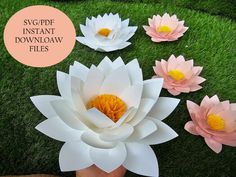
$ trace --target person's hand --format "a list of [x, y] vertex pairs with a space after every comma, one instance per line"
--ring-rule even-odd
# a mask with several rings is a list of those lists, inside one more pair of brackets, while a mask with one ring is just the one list
[[124, 177], [126, 170], [123, 166], [121, 166], [115, 170], [110, 173], [107, 173], [103, 171], [94, 165], [93, 165], [89, 167], [78, 171], [76, 171], [76, 177]]

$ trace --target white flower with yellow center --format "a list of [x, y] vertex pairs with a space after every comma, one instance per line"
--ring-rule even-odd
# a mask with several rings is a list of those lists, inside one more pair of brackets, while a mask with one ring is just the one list
[[81, 43], [95, 50], [103, 52], [108, 52], [122, 49], [130, 45], [132, 43], [128, 42], [127, 42], [134, 34], [138, 27], [134, 26], [128, 26], [129, 24], [129, 19], [122, 21], [118, 14], [113, 15], [111, 12], [109, 15], [105, 14], [102, 16], [98, 15], [97, 18], [93, 17], [91, 19], [87, 18], [86, 21], [86, 25], [80, 25], [80, 27], [81, 31], [84, 36], [85, 37], [79, 37], [75, 38]]
[[77, 62], [70, 66], [69, 74], [57, 71], [57, 82], [59, 91], [62, 96], [56, 96], [44, 95], [31, 97], [32, 101], [39, 111], [48, 119], [38, 125], [36, 129], [54, 139], [65, 142], [60, 152], [59, 159], [60, 167], [62, 171], [70, 171], [79, 170], [90, 166], [94, 164], [101, 169], [109, 173], [110, 172], [122, 165], [129, 170], [135, 173], [148, 176], [158, 176], [158, 164], [155, 154], [149, 145], [159, 144], [170, 140], [178, 136], [169, 126], [162, 122], [176, 107], [179, 102], [177, 98], [159, 97], [163, 82], [161, 78], [147, 80], [143, 81], [142, 70], [141, 71], [137, 58], [125, 65], [123, 61], [120, 57], [113, 62], [106, 56], [97, 67], [93, 65], [89, 68]]

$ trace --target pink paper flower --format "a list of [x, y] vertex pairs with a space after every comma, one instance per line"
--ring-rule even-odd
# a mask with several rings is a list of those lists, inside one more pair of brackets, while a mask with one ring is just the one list
[[191, 92], [196, 91], [202, 88], [199, 84], [200, 84], [205, 81], [205, 79], [199, 76], [203, 68], [198, 66], [193, 66], [193, 60], [191, 60], [185, 61], [184, 57], [182, 56], [175, 57], [174, 55], [171, 55], [167, 62], [166, 61], [162, 59], [161, 61], [156, 61], [156, 66], [153, 67], [156, 76], [153, 77], [160, 77], [164, 78], [164, 82], [163, 87], [167, 89], [170, 94], [174, 95], [178, 95], [182, 92], [187, 93]]
[[222, 149], [222, 144], [230, 146], [236, 147], [236, 103], [231, 104], [227, 101], [220, 102], [216, 94], [215, 96], [211, 97], [205, 96], [200, 105], [200, 106], [190, 101], [187, 101], [187, 107], [192, 119], [193, 120], [186, 123], [184, 128], [190, 133], [194, 135], [199, 135], [204, 137], [206, 143], [214, 152], [219, 153]]
[[171, 16], [167, 13], [165, 13], [162, 17], [159, 15], [154, 15], [152, 19], [149, 18], [148, 20], [149, 22], [149, 26], [143, 26], [146, 32], [146, 34], [150, 36], [152, 41], [155, 42], [170, 41], [174, 41], [181, 37], [187, 30], [189, 28], [184, 26], [184, 21], [179, 21], [176, 15]]

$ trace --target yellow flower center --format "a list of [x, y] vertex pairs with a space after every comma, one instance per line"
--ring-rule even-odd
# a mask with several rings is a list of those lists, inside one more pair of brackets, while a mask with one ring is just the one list
[[88, 102], [87, 106], [89, 109], [94, 107], [103, 113], [112, 120], [112, 121], [117, 122], [127, 110], [127, 106], [121, 99], [116, 96], [108, 94], [103, 94], [97, 96], [93, 99]]
[[171, 78], [177, 81], [183, 80], [185, 77], [185, 75], [180, 71], [175, 69], [170, 71], [169, 70], [168, 74]]
[[98, 34], [103, 36], [106, 37], [110, 34], [111, 30], [107, 28], [103, 28], [101, 29], [97, 32]]
[[159, 32], [168, 33], [172, 31], [170, 27], [165, 25], [164, 25], [162, 26], [161, 26], [157, 28], [157, 32]]
[[223, 119], [219, 116], [215, 114], [210, 114], [207, 118], [207, 123], [210, 127], [212, 130], [220, 131], [224, 130], [225, 126], [225, 123]]

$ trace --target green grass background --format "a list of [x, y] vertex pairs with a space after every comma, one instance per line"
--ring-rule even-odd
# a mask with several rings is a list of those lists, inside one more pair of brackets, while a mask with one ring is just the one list
[[[220, 8], [220, 4], [235, 4], [231, 1], [207, 1], [208, 6], [199, 5], [200, 1], [187, 1], [183, 0], [170, 2], [164, 1], [160, 3], [153, 0], [142, 2], [122, 2], [105, 0], [99, 1], [60, 1], [38, 0], [0, 0], [0, 27], [1, 31], [0, 42], [0, 136], [0, 175], [42, 173], [59, 174], [64, 177], [72, 177], [75, 173], [61, 173], [58, 164], [58, 156], [62, 143], [49, 138], [34, 129], [36, 125], [45, 119], [32, 104], [29, 98], [34, 95], [50, 94], [59, 95], [56, 84], [56, 70], [68, 72], [70, 64], [77, 60], [88, 66], [99, 63], [104, 56], [114, 59], [120, 56], [127, 62], [137, 57], [143, 70], [145, 80], [150, 78], [154, 74], [152, 68], [156, 59], [167, 58], [172, 54], [183, 55], [187, 58], [193, 58], [196, 65], [205, 66], [202, 74], [207, 80], [200, 91], [178, 96], [182, 101], [177, 108], [165, 122], [173, 128], [180, 136], [169, 142], [153, 147], [159, 162], [160, 172], [160, 177], [236, 177], [236, 149], [224, 146], [223, 150], [220, 154], [216, 154], [207, 147], [202, 138], [190, 135], [183, 129], [184, 125], [190, 118], [186, 108], [186, 99], [192, 100], [198, 103], [206, 95], [218, 94], [223, 101], [229, 99], [233, 102], [236, 102], [236, 28], [234, 7], [230, 8]], [[76, 42], [73, 52], [62, 62], [54, 66], [46, 68], [35, 68], [24, 66], [13, 59], [5, 49], [2, 37], [4, 27], [8, 19], [18, 10], [24, 7], [36, 4], [47, 4], [62, 10], [70, 17], [74, 24], [78, 35], [82, 35], [78, 25], [85, 22], [85, 18], [108, 12], [119, 13], [123, 19], [130, 18], [130, 23], [139, 27], [131, 41], [132, 45], [123, 50], [110, 53], [99, 53]], [[147, 24], [147, 18], [157, 13], [162, 14], [166, 12], [177, 15], [180, 19], [184, 19], [189, 29], [179, 41], [157, 44], [152, 42], [143, 30], [142, 25]], [[164, 96], [172, 96], [164, 89], [160, 95]], [[126, 177], [136, 177], [134, 173], [128, 172]], [[208, 13], [191, 10], [194, 8]]]

